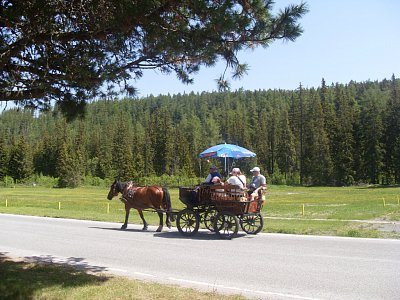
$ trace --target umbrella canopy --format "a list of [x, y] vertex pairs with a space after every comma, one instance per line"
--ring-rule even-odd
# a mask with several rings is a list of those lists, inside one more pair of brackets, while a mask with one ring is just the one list
[[228, 158], [232, 158], [237, 159], [245, 157], [254, 157], [257, 155], [256, 154], [245, 148], [236, 145], [230, 144], [225, 144], [227, 143], [223, 144], [216, 145], [205, 150], [199, 154], [200, 157], [205, 158], [223, 157]]

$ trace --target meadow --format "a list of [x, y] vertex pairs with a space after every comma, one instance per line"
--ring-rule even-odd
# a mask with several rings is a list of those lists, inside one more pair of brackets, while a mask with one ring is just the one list
[[[268, 190], [266, 202], [262, 210], [265, 221], [263, 232], [299, 234], [383, 238], [400, 238], [400, 225], [394, 222], [400, 221], [400, 187], [367, 186], [339, 187], [296, 187], [271, 185]], [[74, 189], [68, 189], [50, 188], [38, 186], [22, 186], [0, 187], [0, 213], [21, 214], [50, 217], [55, 217], [116, 222], [123, 222], [125, 213], [123, 204], [116, 196], [111, 202], [106, 199], [108, 189], [101, 187], [82, 187]], [[185, 206], [180, 202], [178, 189], [170, 188], [173, 209], [182, 210]], [[151, 212], [145, 212], [146, 220], [153, 225], [158, 225], [158, 215]], [[141, 224], [141, 221], [137, 212], [132, 210], [129, 223]]]

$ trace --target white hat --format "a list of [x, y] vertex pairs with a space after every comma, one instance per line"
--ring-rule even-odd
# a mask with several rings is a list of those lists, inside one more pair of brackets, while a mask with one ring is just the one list
[[251, 172], [260, 172], [260, 168], [258, 167], [254, 167], [254, 168], [249, 171]]
[[231, 172], [230, 173], [230, 174], [235, 173], [240, 173], [240, 169], [238, 168], [233, 168]]

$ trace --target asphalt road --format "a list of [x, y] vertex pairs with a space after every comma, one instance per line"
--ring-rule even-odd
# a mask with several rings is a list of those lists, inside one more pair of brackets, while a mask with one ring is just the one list
[[65, 262], [96, 272], [104, 271], [126, 276], [165, 283], [193, 287], [205, 290], [241, 294], [250, 297], [268, 299], [400, 299], [400, 240], [388, 240], [287, 235], [279, 234], [259, 234], [255, 236], [241, 234], [236, 238], [228, 241], [217, 239], [215, 235], [206, 231], [202, 231], [192, 238], [183, 238], [175, 228], [157, 234], [151, 226], [147, 232], [141, 231], [141, 225], [129, 225], [126, 231], [119, 230], [121, 224], [113, 223], [35, 217], [0, 214], [0, 254], [44, 261]]

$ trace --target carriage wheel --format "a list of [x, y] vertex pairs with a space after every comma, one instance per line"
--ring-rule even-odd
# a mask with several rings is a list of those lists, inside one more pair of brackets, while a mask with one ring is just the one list
[[198, 213], [196, 213], [189, 209], [185, 209], [183, 210], [178, 212], [177, 216], [176, 225], [180, 233], [185, 236], [191, 236], [197, 233], [200, 223], [199, 218], [200, 220]]
[[206, 211], [204, 215], [204, 224], [209, 231], [214, 232], [214, 226], [213, 228], [215, 218], [217, 214], [217, 211], [214, 209], [210, 209]]
[[214, 230], [218, 236], [224, 239], [229, 239], [236, 235], [238, 231], [239, 226], [239, 222], [237, 217], [233, 213], [227, 212], [219, 212], [216, 216], [213, 224]]
[[240, 219], [240, 225], [243, 230], [244, 231], [248, 234], [256, 234], [260, 232], [263, 228], [264, 222], [262, 215], [259, 213], [255, 214], [245, 215]]

